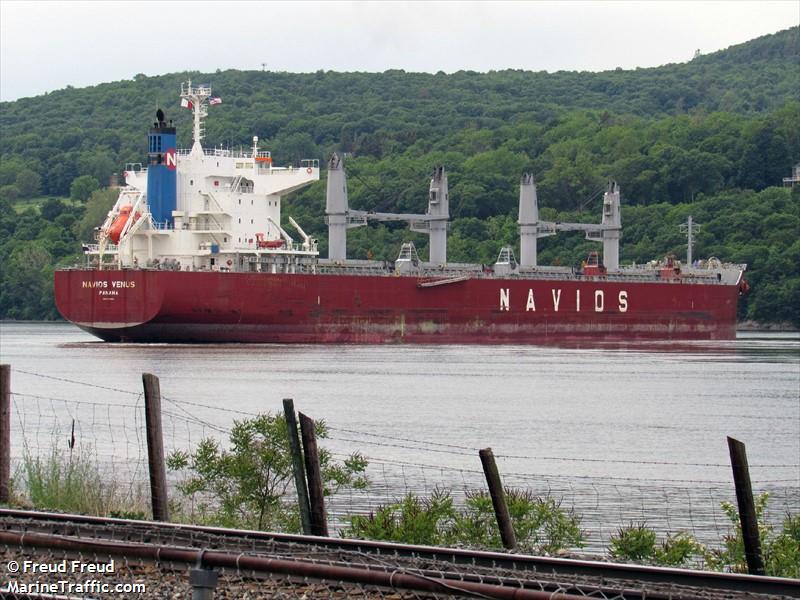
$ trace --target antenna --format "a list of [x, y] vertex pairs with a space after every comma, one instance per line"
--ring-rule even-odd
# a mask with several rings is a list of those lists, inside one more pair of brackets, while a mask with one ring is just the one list
[[692, 261], [694, 239], [693, 234], [697, 232], [701, 229], [701, 225], [694, 223], [691, 215], [690, 214], [686, 224], [680, 224], [679, 228], [681, 232], [687, 234], [687, 266], [691, 267]]

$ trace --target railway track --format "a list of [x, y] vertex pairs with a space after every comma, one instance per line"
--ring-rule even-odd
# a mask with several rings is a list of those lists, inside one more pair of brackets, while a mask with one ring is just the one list
[[[248, 573], [248, 594], [237, 597], [281, 597], [281, 582], [293, 580], [328, 582], [327, 594], [297, 594], [296, 583], [286, 583], [283, 597], [337, 597], [351, 586], [370, 597], [386, 597], [386, 590], [415, 597], [554, 598], [574, 599], [583, 597], [676, 600], [686, 598], [720, 599], [757, 598], [800, 598], [799, 580], [544, 557], [343, 539], [225, 529], [221, 528], [4, 509], [0, 509], [0, 549], [4, 544], [6, 560], [15, 553], [45, 553], [51, 557], [69, 555], [110, 556], [138, 565], [160, 565], [160, 573], [150, 574], [151, 578], [184, 576], [190, 567], [222, 570], [223, 577]], [[236, 597], [218, 591], [214, 598]]]

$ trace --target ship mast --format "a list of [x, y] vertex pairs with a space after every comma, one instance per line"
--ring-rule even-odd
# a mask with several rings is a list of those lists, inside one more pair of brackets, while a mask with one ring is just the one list
[[208, 106], [207, 101], [211, 94], [211, 88], [207, 85], [192, 86], [191, 80], [181, 84], [181, 104], [185, 107], [191, 108], [193, 112], [193, 144], [190, 156], [197, 157], [203, 157], [201, 142], [204, 136], [203, 120], [208, 114]]
[[687, 265], [691, 268], [693, 260], [693, 255], [694, 235], [699, 230], [701, 226], [693, 222], [692, 216], [690, 214], [686, 224], [681, 224], [680, 227], [681, 232], [686, 233], [687, 237]]

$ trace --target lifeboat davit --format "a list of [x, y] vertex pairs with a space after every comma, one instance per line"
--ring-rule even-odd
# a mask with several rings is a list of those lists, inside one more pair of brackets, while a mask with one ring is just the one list
[[[132, 207], [131, 205], [126, 205], [121, 207], [119, 213], [114, 219], [107, 232], [108, 236], [114, 244], [118, 244], [121, 235], [131, 215]], [[138, 219], [139, 213], [134, 214], [134, 222]]]

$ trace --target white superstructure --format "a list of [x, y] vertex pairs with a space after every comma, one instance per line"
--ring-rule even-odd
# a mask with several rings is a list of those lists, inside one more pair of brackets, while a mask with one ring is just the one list
[[[172, 213], [172, 223], [158, 220], [151, 211], [148, 201], [148, 169], [139, 164], [128, 165], [124, 174], [125, 184], [114, 207], [98, 233], [98, 246], [90, 248], [90, 254], [99, 256], [100, 264], [113, 257], [114, 267], [166, 265], [183, 270], [226, 270], [235, 266], [235, 270], [260, 270], [267, 264], [270, 271], [280, 270], [291, 271], [293, 262], [317, 256], [316, 241], [302, 234], [303, 242], [297, 243], [281, 227], [281, 197], [320, 179], [319, 161], [315, 159], [302, 160], [298, 166], [275, 167], [270, 152], [259, 150], [258, 137], [252, 137], [252, 147], [235, 150], [221, 147], [204, 148], [201, 143], [204, 137], [203, 119], [208, 113], [211, 90], [209, 86], [194, 86], [189, 82], [181, 86], [182, 105], [194, 111], [193, 146], [188, 150], [164, 151], [164, 165], [175, 169], [175, 209]], [[120, 232], [119, 219], [123, 219], [127, 206], [130, 214]], [[119, 233], [116, 245], [113, 233]]]

